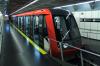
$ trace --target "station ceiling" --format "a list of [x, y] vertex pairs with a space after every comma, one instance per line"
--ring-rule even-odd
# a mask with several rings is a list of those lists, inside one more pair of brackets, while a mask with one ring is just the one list
[[0, 0], [0, 11], [3, 12], [5, 11], [7, 3], [5, 2], [8, 0]]
[[[81, 2], [92, 1], [94, 0], [38, 0], [37, 2], [30, 6], [26, 8], [25, 8], [22, 10], [17, 13], [19, 13], [32, 10], [43, 8], [47, 8], [45, 7], [52, 8], [58, 6], [66, 5], [78, 3]], [[14, 12], [20, 8], [33, 1], [36, 1], [34, 0], [9, 0], [8, 5], [8, 10], [9, 14], [13, 13]]]

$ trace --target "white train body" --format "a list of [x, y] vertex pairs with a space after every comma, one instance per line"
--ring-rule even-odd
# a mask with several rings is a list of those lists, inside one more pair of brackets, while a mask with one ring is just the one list
[[77, 22], [78, 26], [80, 30], [81, 36], [93, 39], [100, 40], [100, 11], [99, 10], [97, 11], [87, 11], [73, 12], [73, 13]]

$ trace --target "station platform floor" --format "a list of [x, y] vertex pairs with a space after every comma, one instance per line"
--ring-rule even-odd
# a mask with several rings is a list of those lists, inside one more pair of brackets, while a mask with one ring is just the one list
[[46, 55], [43, 55], [38, 51], [34, 48], [30, 46], [28, 41], [19, 34], [14, 28], [10, 26], [9, 22], [5, 22], [4, 26], [3, 35], [3, 39], [1, 47], [0, 66], [60, 66], [60, 64], [56, 62]]
[[[11, 25], [9, 22], [5, 22], [3, 28], [2, 36], [0, 33], [0, 66], [75, 66], [77, 65], [73, 65], [68, 63], [64, 63], [64, 65], [62, 65], [58, 62], [53, 59], [49, 56], [47, 55], [49, 54], [42, 54], [35, 48], [31, 46], [32, 45], [28, 43], [30, 42], [25, 38], [13, 27]], [[94, 51], [94, 49], [98, 49], [100, 46], [93, 46], [95, 45], [93, 44], [97, 44], [99, 45], [100, 41], [92, 40], [86, 38], [82, 38], [82, 43], [87, 45], [92, 47], [90, 48], [91, 47], [87, 47], [90, 49], [92, 48]], [[89, 55], [85, 53], [85, 55], [83, 53], [83, 57], [85, 57], [86, 59], [90, 58], [88, 59], [93, 59], [97, 62], [93, 62], [96, 63], [99, 65], [100, 65], [99, 62], [100, 60], [97, 59], [99, 58], [92, 55], [87, 56]], [[96, 52], [100, 52], [100, 48], [99, 50], [96, 50]], [[71, 62], [73, 63], [72, 60]], [[84, 65], [87, 66], [89, 65]], [[84, 56], [86, 55], [86, 57]], [[79, 63], [78, 61], [77, 63]], [[96, 47], [98, 48], [95, 48]], [[75, 60], [76, 62], [76, 59]]]

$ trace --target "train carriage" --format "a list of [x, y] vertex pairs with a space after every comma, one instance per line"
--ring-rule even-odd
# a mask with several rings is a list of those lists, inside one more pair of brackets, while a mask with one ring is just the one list
[[[81, 46], [81, 38], [79, 30], [77, 24], [73, 15], [68, 11], [63, 10], [59, 9], [40, 9], [42, 10], [37, 10], [23, 13], [19, 14], [13, 15], [13, 19], [14, 23], [16, 26], [17, 27], [22, 31], [42, 48], [48, 52], [52, 52], [50, 53], [54, 56], [59, 56], [61, 52], [59, 44], [59, 42], [64, 43], [66, 43], [70, 45], [70, 44], [74, 46], [79, 47]], [[75, 53], [78, 50], [67, 46], [63, 44], [62, 45], [63, 48], [64, 52], [63, 50], [64, 55], [71, 55]]]

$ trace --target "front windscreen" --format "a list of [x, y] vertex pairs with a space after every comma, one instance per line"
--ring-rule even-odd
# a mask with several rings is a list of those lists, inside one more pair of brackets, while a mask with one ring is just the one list
[[58, 41], [63, 41], [61, 40], [66, 41], [70, 41], [71, 39], [71, 41], [76, 39], [79, 38], [80, 38], [80, 34], [78, 28], [78, 27], [75, 20], [73, 16], [70, 15], [67, 19], [66, 16], [53, 16], [55, 28], [56, 36]]

